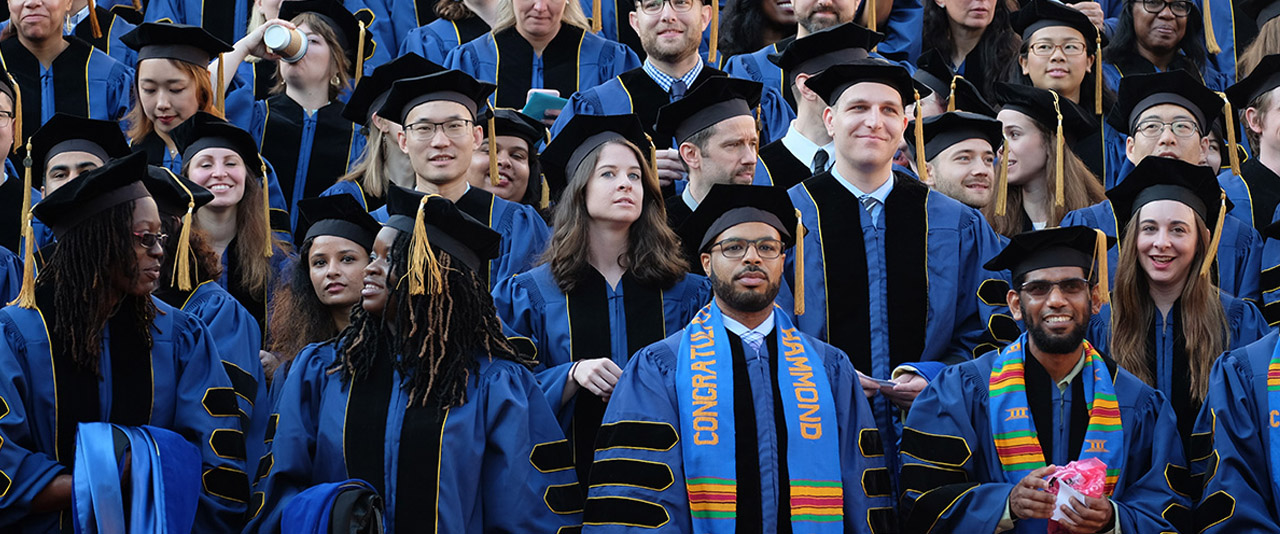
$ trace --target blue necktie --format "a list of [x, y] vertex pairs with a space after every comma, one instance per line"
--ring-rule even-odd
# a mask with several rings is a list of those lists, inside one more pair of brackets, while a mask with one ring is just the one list
[[687, 90], [687, 85], [682, 79], [677, 79], [672, 84], [670, 90], [670, 97], [671, 103], [684, 97]]
[[746, 332], [741, 336], [744, 342], [753, 349], [756, 354], [759, 354], [759, 350], [764, 340], [764, 334], [753, 330]]
[[873, 222], [876, 222], [875, 212], [873, 208], [879, 204], [879, 200], [870, 195], [863, 195], [859, 199], [864, 208], [871, 217]]

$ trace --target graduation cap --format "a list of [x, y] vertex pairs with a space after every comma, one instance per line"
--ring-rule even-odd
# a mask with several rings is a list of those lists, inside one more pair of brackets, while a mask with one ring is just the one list
[[[635, 114], [619, 115], [576, 115], [566, 124], [564, 129], [546, 146], [540, 157], [544, 175], [554, 195], [567, 188], [569, 178], [573, 176], [588, 154], [598, 147], [610, 141], [627, 140], [649, 154], [649, 166], [655, 165], [655, 151], [652, 142]], [[656, 177], [656, 168], [653, 173]]]
[[[266, 165], [251, 134], [229, 122], [205, 112], [198, 112], [190, 118], [177, 126], [169, 134], [185, 162], [191, 161], [199, 152], [208, 148], [222, 148], [232, 150], [240, 156], [246, 166], [259, 169], [261, 177], [262, 210], [270, 233], [269, 223], [270, 219], [268, 176]], [[273, 256], [270, 240], [265, 245], [264, 255], [269, 258]]]
[[170, 284], [183, 291], [190, 291], [194, 285], [194, 255], [190, 243], [194, 211], [214, 200], [214, 195], [206, 189], [176, 174], [164, 167], [148, 165], [146, 174], [141, 180], [156, 204], [160, 214], [181, 218], [181, 229], [175, 253], [174, 272]]
[[111, 121], [96, 120], [64, 113], [57, 113], [30, 137], [28, 144], [30, 151], [24, 163], [31, 168], [33, 187], [43, 184], [49, 161], [54, 157], [65, 152], [86, 152], [99, 158], [104, 164], [113, 159], [127, 156], [131, 151], [118, 123]]
[[421, 104], [432, 101], [443, 100], [455, 102], [465, 106], [472, 114], [473, 118], [479, 118], [479, 111], [485, 108], [488, 96], [496, 89], [495, 85], [479, 81], [467, 74], [457, 70], [446, 70], [432, 74], [398, 80], [393, 83], [386, 99], [377, 112], [379, 116], [404, 126], [408, 115], [411, 110]]
[[375, 68], [371, 74], [360, 79], [345, 105], [342, 113], [343, 117], [363, 126], [367, 126], [372, 116], [384, 103], [394, 82], [403, 79], [428, 75], [446, 70], [444, 67], [432, 62], [413, 52], [408, 52], [392, 61]]
[[1013, 236], [1001, 252], [984, 264], [984, 268], [990, 271], [1010, 270], [1013, 278], [1017, 279], [1032, 271], [1057, 267], [1080, 267], [1086, 274], [1087, 279], [1094, 271], [1095, 260], [1098, 266], [1097, 274], [1104, 303], [1109, 301], [1107, 251], [1116, 241], [1100, 230], [1082, 226], [1069, 226], [1028, 232]]
[[141, 181], [147, 176], [146, 155], [141, 153], [135, 153], [129, 156], [114, 160], [101, 167], [88, 171], [47, 196], [32, 208], [34, 215], [53, 230], [55, 237], [62, 237], [68, 231], [96, 214], [123, 203], [149, 196], [148, 190]]
[[912, 78], [930, 89], [937, 98], [948, 100], [946, 111], [965, 111], [995, 117], [996, 111], [971, 82], [954, 72], [947, 61], [937, 49], [931, 49], [920, 56], [917, 70], [912, 74]]
[[1223, 102], [1219, 96], [1183, 70], [1175, 69], [1166, 72], [1125, 76], [1120, 82], [1118, 99], [1107, 119], [1108, 123], [1121, 133], [1132, 136], [1132, 129], [1143, 111], [1162, 104], [1173, 104], [1187, 109], [1196, 120], [1202, 133], [1208, 132], [1217, 113], [1221, 112]]
[[[795, 246], [797, 266], [803, 264], [803, 229], [799, 214], [785, 189], [767, 186], [724, 184], [714, 184], [702, 202], [677, 230], [686, 251], [686, 257], [698, 257], [715, 244], [714, 239], [729, 228], [745, 223], [758, 222], [769, 225], [778, 231], [786, 249]], [[804, 314], [804, 296], [797, 293], [795, 300], [795, 315]], [[803, 287], [803, 274], [799, 268], [796, 273], [796, 287]], [[694, 272], [700, 272], [701, 266], [693, 266]]]
[[[1098, 125], [1094, 118], [1079, 105], [1051, 90], [1037, 88], [1032, 86], [999, 82], [994, 85], [995, 103], [1002, 109], [1009, 109], [1026, 115], [1054, 134], [1056, 154], [1055, 164], [1055, 205], [1064, 206], [1064, 165], [1065, 145], [1090, 135], [1097, 130]], [[997, 180], [995, 213], [1003, 215], [1007, 206], [1008, 142], [1000, 154], [1001, 164]]]
[[[233, 50], [233, 47], [201, 27], [167, 22], [145, 22], [120, 37], [121, 42], [137, 52], [137, 61], [160, 58], [182, 61], [206, 69], [215, 58], [220, 59], [222, 54]], [[224, 81], [225, 77], [223, 62], [219, 59], [214, 94], [219, 109], [225, 109]]]
[[815, 74], [831, 66], [856, 60], [867, 59], [871, 50], [880, 42], [885, 39], [885, 35], [866, 28], [855, 23], [849, 22], [808, 34], [804, 37], [796, 39], [780, 53], [769, 54], [768, 59], [788, 74], [788, 83], [793, 83], [796, 73]]
[[[925, 160], [932, 160], [940, 153], [956, 143], [970, 139], [981, 139], [989, 142], [994, 150], [998, 150], [1003, 142], [1002, 123], [999, 121], [977, 113], [961, 112], [948, 112], [923, 119]], [[908, 142], [913, 151], [921, 148]], [[914, 128], [914, 120], [907, 128]]]
[[[1227, 88], [1226, 93], [1232, 105], [1237, 109], [1244, 109], [1248, 107], [1260, 96], [1280, 86], [1280, 54], [1272, 54], [1261, 59], [1248, 76]], [[1279, 1], [1276, 8], [1280, 9]]]
[[1085, 14], [1056, 0], [1031, 0], [1013, 14], [1011, 22], [1013, 30], [1021, 35], [1023, 41], [1027, 42], [1035, 32], [1046, 27], [1063, 26], [1077, 30], [1084, 37], [1087, 54], [1095, 55], [1095, 63], [1093, 71], [1095, 75], [1095, 85], [1094, 94], [1099, 96], [1095, 97], [1095, 114], [1102, 115], [1102, 57], [1099, 52], [1104, 44], [1104, 36]]
[[759, 82], [722, 76], [716, 76], [708, 79], [680, 99], [661, 107], [658, 112], [654, 128], [656, 133], [665, 137], [674, 137], [677, 143], [682, 143], [693, 135], [722, 121], [741, 116], [755, 117], [754, 110], [759, 105], [763, 85]]
[[500, 234], [462, 212], [450, 201], [438, 195], [429, 195], [392, 185], [388, 193], [388, 226], [412, 235], [408, 273], [411, 295], [439, 294], [441, 290], [442, 273], [433, 249], [438, 247], [476, 272], [483, 262], [497, 257], [501, 238]]
[[297, 234], [303, 236], [303, 241], [320, 236], [334, 236], [344, 238], [354, 242], [362, 247], [367, 251], [371, 249], [381, 225], [365, 210], [355, 198], [349, 195], [338, 194], [329, 196], [303, 199], [298, 202], [300, 213]]
[[[524, 140], [528, 145], [531, 157], [530, 180], [540, 180], [536, 157], [538, 145], [547, 140], [548, 129], [545, 124], [514, 109], [508, 108], [497, 108], [482, 112], [483, 122], [482, 128], [488, 137], [489, 153], [489, 178], [492, 185], [498, 185], [496, 136], [513, 136]], [[547, 189], [542, 188], [544, 198]]]
[[[927, 86], [914, 80], [905, 68], [889, 62], [875, 59], [853, 61], [833, 66], [806, 81], [806, 85], [822, 97], [828, 106], [834, 106], [841, 95], [849, 88], [860, 83], [878, 83], [890, 86], [898, 92], [905, 107], [908, 102], [915, 102], [916, 127], [914, 131], [916, 146], [923, 146], [923, 113], [919, 101], [933, 92]], [[921, 181], [926, 179], [925, 163], [922, 153], [917, 153], [917, 167]]]
[[1261, 0], [1252, 2], [1244, 2], [1243, 10], [1256, 22], [1257, 29], [1261, 30], [1266, 23], [1280, 15], [1280, 2], [1272, 0]]
[[349, 10], [336, 0], [290, 0], [280, 3], [279, 18], [285, 20], [292, 20], [302, 13], [314, 13], [332, 29], [347, 58], [355, 67], [355, 80], [360, 81], [363, 73], [363, 63], [372, 56], [376, 48], [372, 35], [368, 30], [369, 21], [359, 19]]
[[1190, 207], [1212, 230], [1212, 240], [1200, 271], [1201, 276], [1208, 274], [1217, 250], [1225, 214], [1232, 206], [1218, 183], [1215, 170], [1172, 158], [1149, 156], [1142, 159], [1120, 184], [1107, 191], [1119, 228], [1123, 232], [1127, 222], [1147, 203], [1160, 200], [1173, 200]]

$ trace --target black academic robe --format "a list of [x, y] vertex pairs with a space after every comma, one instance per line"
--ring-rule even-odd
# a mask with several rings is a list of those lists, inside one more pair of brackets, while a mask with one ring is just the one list
[[677, 229], [691, 216], [693, 212], [684, 201], [683, 196], [679, 194], [668, 197], [664, 200], [666, 208], [667, 218], [668, 225], [673, 229]]
[[1276, 208], [1280, 203], [1280, 176], [1274, 172], [1255, 157], [1248, 160], [1241, 165], [1241, 174], [1247, 185], [1252, 203], [1254, 227], [1260, 232], [1271, 222]]
[[812, 176], [811, 167], [798, 159], [779, 139], [760, 148], [758, 156], [770, 178], [774, 186], [788, 189]]

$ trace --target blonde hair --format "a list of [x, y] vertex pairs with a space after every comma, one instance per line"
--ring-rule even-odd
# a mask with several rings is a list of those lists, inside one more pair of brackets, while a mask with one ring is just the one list
[[[1214, 361], [1230, 345], [1228, 325], [1217, 287], [1208, 277], [1198, 275], [1209, 249], [1211, 237], [1203, 219], [1197, 214], [1194, 219], [1197, 232], [1196, 252], [1186, 275], [1187, 279], [1180, 296], [1180, 321], [1185, 342], [1184, 349], [1190, 374], [1190, 396], [1202, 403], [1207, 393], [1210, 371]], [[1147, 341], [1156, 311], [1150, 293], [1148, 278], [1138, 261], [1137, 238], [1139, 217], [1135, 214], [1125, 225], [1125, 233], [1120, 244], [1119, 260], [1112, 297], [1111, 352], [1116, 362], [1147, 384], [1155, 388], [1156, 384], [1150, 368]]]
[[1280, 17], [1274, 18], [1263, 25], [1255, 39], [1239, 54], [1237, 62], [1236, 81], [1242, 80], [1252, 72], [1265, 56], [1280, 53]]
[[[566, 2], [562, 15], [562, 22], [590, 32], [590, 23], [581, 6], [576, 0], [558, 0]], [[514, 9], [513, 0], [499, 0], [496, 19], [490, 34], [495, 34], [516, 25], [516, 15]]]
[[378, 128], [372, 125], [372, 120], [368, 129], [367, 141], [359, 160], [350, 172], [338, 178], [338, 182], [345, 181], [356, 182], [367, 196], [377, 198], [384, 198], [392, 180], [387, 168], [387, 150], [399, 150], [399, 146]]

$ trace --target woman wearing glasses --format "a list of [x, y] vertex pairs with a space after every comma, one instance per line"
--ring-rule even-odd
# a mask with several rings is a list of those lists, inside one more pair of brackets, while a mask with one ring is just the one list
[[[492, 31], [451, 51], [446, 59], [446, 66], [466, 73], [481, 81], [498, 84], [497, 89], [489, 99], [492, 106], [521, 109], [525, 106], [530, 89], [558, 90], [558, 96], [568, 98], [577, 91], [596, 86], [628, 70], [641, 67], [636, 53], [623, 44], [611, 41], [591, 33], [590, 25], [577, 1], [557, 0], [501, 0]], [[560, 110], [550, 110], [545, 117], [534, 117], [550, 125]]]
[[1190, 0], [1129, 0], [1120, 14], [1109, 43], [1103, 51], [1105, 85], [1113, 91], [1117, 91], [1121, 78], [1130, 74], [1162, 72], [1174, 69], [1184, 70], [1213, 90], [1222, 90], [1226, 85], [1215, 72], [1206, 72], [1206, 49], [1202, 14]]
[[1145, 157], [1123, 182], [1107, 193], [1121, 224], [1118, 262], [1110, 306], [1095, 316], [1088, 338], [1126, 369], [1170, 398], [1185, 445], [1208, 387], [1209, 373], [1214, 360], [1224, 351], [1249, 345], [1269, 332], [1267, 324], [1253, 304], [1227, 295], [1213, 283], [1215, 232], [1221, 232], [1225, 200], [1212, 169], [1170, 158]]
[[218, 282], [240, 302], [257, 320], [260, 331], [266, 332], [267, 308], [273, 283], [284, 266], [289, 245], [275, 237], [269, 226], [267, 207], [263, 187], [264, 165], [250, 133], [212, 115], [199, 112], [173, 130], [173, 137], [180, 151], [183, 163], [182, 175], [213, 193], [214, 199], [194, 214], [194, 228], [205, 233], [213, 250], [221, 257], [222, 273]]
[[505, 325], [535, 342], [539, 363], [534, 371], [547, 398], [575, 448], [580, 482], [585, 483], [605, 405], [629, 357], [641, 348], [680, 330], [710, 298], [710, 284], [704, 276], [692, 275], [679, 251], [679, 239], [666, 224], [666, 216], [656, 177], [645, 156], [650, 145], [635, 115], [605, 116], [577, 115], [543, 153], [544, 172], [553, 190], [565, 188], [554, 211], [555, 229], [541, 265], [526, 273], [505, 279], [493, 291], [495, 305]]

